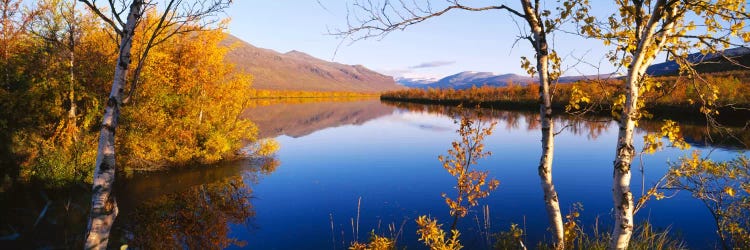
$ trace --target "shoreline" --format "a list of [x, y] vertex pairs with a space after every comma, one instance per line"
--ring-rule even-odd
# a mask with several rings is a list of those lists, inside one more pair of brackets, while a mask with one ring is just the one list
[[[497, 101], [481, 102], [469, 100], [453, 99], [444, 99], [440, 100], [424, 98], [404, 98], [381, 96], [379, 100], [389, 102], [402, 102], [432, 105], [453, 106], [463, 105], [464, 106], [478, 106], [482, 108], [488, 108], [504, 110], [521, 111], [539, 111], [539, 101]], [[674, 105], [655, 104], [644, 109], [654, 116], [650, 119], [673, 119], [683, 121], [689, 121], [706, 122], [706, 116], [700, 112], [700, 107], [689, 107]], [[750, 124], [750, 108], [744, 108], [722, 107], [718, 109], [719, 115], [715, 116], [714, 119], [723, 125], [728, 126], [742, 127]], [[571, 114], [564, 111], [566, 104], [558, 102], [552, 102], [553, 115]], [[587, 112], [587, 115], [601, 116], [611, 116], [609, 107], [604, 107], [601, 109]]]

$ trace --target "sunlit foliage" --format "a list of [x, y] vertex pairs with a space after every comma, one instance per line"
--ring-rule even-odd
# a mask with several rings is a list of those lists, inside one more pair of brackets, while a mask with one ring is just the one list
[[[750, 107], [750, 85], [745, 83], [750, 80], [750, 71], [732, 71], [726, 72], [704, 74], [703, 78], [716, 86], [709, 91], [708, 86], [692, 84], [690, 78], [670, 76], [651, 78], [648, 90], [644, 93], [642, 106], [647, 110], [656, 109], [670, 109], [675, 108], [698, 113], [701, 107], [701, 96], [708, 92], [716, 94], [719, 98], [713, 102], [713, 108], [732, 107], [740, 109]], [[534, 84], [519, 85], [514, 83], [504, 87], [493, 87], [485, 86], [459, 90], [449, 89], [411, 89], [385, 92], [380, 97], [387, 100], [416, 101], [430, 103], [440, 103], [472, 105], [481, 104], [499, 104], [526, 105], [535, 109], [538, 104], [538, 86]], [[618, 98], [622, 98], [624, 91], [620, 86], [621, 80], [613, 78], [598, 80], [589, 80], [556, 85], [553, 106], [565, 108], [567, 112], [574, 113], [591, 110], [596, 111], [610, 111], [617, 108]]]
[[[99, 88], [105, 84], [100, 78], [108, 75], [102, 71], [112, 61], [106, 52], [109, 36], [96, 25], [95, 18], [88, 13], [72, 11], [71, 2], [49, 0], [34, 3], [25, 10], [3, 8], [11, 14], [3, 17], [7, 23], [0, 28], [4, 37], [13, 41], [2, 41], [2, 47], [10, 48], [3, 53], [2, 67], [4, 71], [0, 96], [0, 136], [2, 140], [0, 159], [0, 173], [26, 180], [38, 180], [46, 185], [57, 186], [79, 181], [85, 181], [90, 175], [89, 167], [93, 164], [95, 148], [91, 147], [97, 139], [89, 132], [100, 116], [98, 109], [100, 105]], [[7, 6], [8, 1], [2, 3]]]
[[257, 145], [253, 145], [254, 150], [255, 151], [251, 152], [258, 156], [262, 156], [266, 157], [272, 155], [278, 151], [280, 147], [280, 145], [277, 140], [272, 139], [268, 138], [266, 139], [258, 140]]
[[[95, 157], [98, 126], [111, 82], [117, 47], [116, 36], [108, 32], [89, 10], [75, 10], [74, 1], [56, 0], [44, 0], [28, 5], [26, 9], [16, 1], [4, 1], [0, 10], [5, 12], [3, 24], [0, 28], [0, 67], [0, 140], [0, 175], [7, 179], [19, 177], [23, 180], [38, 180], [46, 185], [55, 186], [90, 180]], [[241, 111], [251, 103], [244, 98], [251, 94], [251, 76], [244, 74], [235, 74], [233, 66], [224, 61], [226, 49], [217, 44], [225, 36], [221, 29], [207, 32], [181, 33], [172, 38], [173, 42], [160, 44], [152, 49], [135, 92], [121, 118], [123, 129], [119, 130], [117, 150], [127, 156], [118, 159], [129, 166], [141, 169], [150, 169], [195, 163], [210, 163], [234, 158], [245, 143], [254, 141], [258, 129], [249, 121], [237, 118]], [[137, 35], [147, 37], [157, 14], [150, 10], [138, 28]], [[134, 45], [134, 54], [143, 50], [146, 40], [139, 37]]]
[[[575, 203], [570, 211], [565, 217], [565, 249], [576, 250], [603, 250], [608, 249], [609, 242], [612, 238], [610, 232], [602, 232], [598, 221], [588, 229], [579, 219], [584, 210], [582, 203]], [[662, 229], [654, 228], [648, 221], [644, 221], [636, 226], [633, 238], [628, 249], [641, 250], [680, 250], [689, 249], [683, 241], [675, 237], [671, 233], [670, 228]], [[539, 243], [536, 249], [544, 250], [549, 249], [554, 249], [554, 247], [543, 243]], [[497, 247], [494, 249], [507, 249], [509, 248]], [[510, 232], [502, 232], [507, 234]]]
[[[671, 120], [664, 120], [664, 121], [659, 131], [653, 132], [648, 132], [643, 137], [643, 145], [641, 150], [638, 154], [641, 158], [640, 170], [643, 174], [645, 167], [643, 157], [646, 155], [652, 155], [661, 150], [665, 147], [663, 137], [669, 144], [667, 146], [681, 150], [686, 150], [690, 148], [690, 145], [686, 142], [680, 130], [680, 126], [675, 122]], [[667, 173], [656, 183], [649, 188], [645, 187], [645, 183], [642, 183], [644, 191], [642, 192], [641, 196], [635, 204], [634, 213], [636, 213], [645, 206], [648, 201], [653, 198], [659, 200], [666, 198], [665, 194], [659, 191], [663, 182], [667, 180], [669, 173]]]
[[378, 235], [372, 230], [370, 234], [369, 242], [365, 243], [354, 242], [349, 248], [349, 250], [396, 250], [396, 243], [393, 239], [386, 237]]
[[459, 241], [460, 234], [458, 230], [452, 228], [451, 233], [449, 238], [441, 227], [443, 226], [437, 224], [437, 220], [429, 218], [426, 216], [421, 216], [416, 220], [418, 227], [417, 233], [419, 236], [419, 240], [429, 247], [432, 250], [458, 250], [463, 248]]
[[438, 157], [449, 174], [455, 177], [457, 183], [455, 187], [457, 192], [455, 199], [444, 193], [443, 197], [450, 209], [450, 214], [455, 218], [451, 229], [455, 229], [457, 219], [466, 216], [469, 208], [478, 205], [478, 200], [487, 196], [498, 187], [499, 181], [492, 179], [487, 181], [488, 171], [480, 171], [470, 168], [474, 165], [482, 158], [489, 156], [491, 152], [485, 151], [483, 142], [486, 136], [491, 135], [497, 122], [493, 122], [488, 125], [479, 119], [475, 120], [464, 114], [460, 120], [453, 120], [460, 126], [457, 132], [462, 139], [452, 142], [452, 148], [448, 150], [448, 156], [442, 155]]
[[[153, 167], [180, 165], [192, 163], [209, 163], [234, 158], [244, 142], [254, 140], [257, 129], [251, 122], [238, 117], [245, 107], [245, 98], [250, 92], [251, 76], [234, 73], [233, 66], [223, 62], [227, 49], [218, 45], [225, 35], [221, 30], [176, 35], [170, 43], [162, 44], [151, 51], [147, 64], [142, 73], [144, 82], [139, 88], [132, 107], [123, 110], [123, 124], [126, 131], [123, 142], [124, 149], [127, 153], [129, 166]], [[143, 22], [153, 22], [157, 20], [147, 19]]]
[[724, 249], [746, 249], [750, 247], [750, 161], [746, 156], [742, 155], [735, 159], [729, 161], [717, 162], [701, 157], [700, 152], [696, 151], [690, 155], [682, 158], [677, 162], [671, 163], [668, 182], [665, 188], [669, 190], [684, 190], [689, 192], [697, 199], [703, 202], [712, 215], [718, 229], [718, 234]]
[[681, 134], [679, 125], [675, 122], [671, 120], [665, 120], [660, 130], [654, 133], [649, 133], [643, 137], [644, 143], [643, 147], [642, 152], [646, 154], [653, 154], [660, 150], [664, 147], [664, 142], [660, 139], [665, 138], [670, 142], [670, 146], [683, 150], [689, 149], [690, 145], [685, 142], [683, 137]]

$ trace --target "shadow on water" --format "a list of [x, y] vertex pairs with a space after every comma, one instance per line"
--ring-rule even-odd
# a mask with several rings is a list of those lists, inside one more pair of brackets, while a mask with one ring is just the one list
[[90, 189], [88, 185], [72, 185], [52, 190], [45, 190], [31, 183], [17, 184], [0, 194], [0, 245], [13, 249], [64, 248], [82, 248], [83, 234], [85, 230], [90, 198]]
[[[252, 186], [274, 171], [281, 164], [276, 158], [259, 158], [225, 163], [214, 166], [206, 166], [152, 173], [138, 173], [118, 179], [116, 193], [120, 210], [111, 236], [110, 247], [126, 244], [144, 249], [172, 249], [186, 247], [198, 249], [219, 249], [231, 246], [244, 246], [244, 242], [230, 237], [230, 226], [234, 224], [247, 224], [255, 215], [252, 204]], [[89, 185], [82, 184], [53, 190], [36, 189], [33, 185], [17, 185], [7, 192], [0, 194], [1, 245], [13, 249], [44, 248], [81, 248], [86, 225], [90, 196]]]

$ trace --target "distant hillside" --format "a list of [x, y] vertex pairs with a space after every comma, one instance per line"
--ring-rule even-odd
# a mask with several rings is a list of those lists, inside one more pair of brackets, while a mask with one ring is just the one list
[[[704, 55], [700, 53], [696, 53], [688, 55], [688, 59], [691, 63], [698, 64], [694, 67], [700, 72], [716, 72], [747, 69], [727, 60], [729, 58], [737, 63], [746, 67], [750, 67], [750, 48], [746, 47], [738, 47], [736, 48], [728, 49], [720, 53], [712, 53]], [[663, 63], [654, 64], [647, 69], [646, 73], [653, 76], [661, 76], [676, 75], [678, 74], [679, 66], [675, 61], [671, 60]]]
[[[466, 71], [460, 73], [448, 76], [438, 80], [415, 79], [403, 78], [398, 78], [397, 81], [401, 85], [412, 88], [442, 88], [465, 89], [473, 87], [490, 86], [501, 87], [513, 83], [519, 85], [526, 85], [530, 83], [537, 83], [537, 78], [512, 74], [506, 74], [496, 75], [490, 72], [482, 72]], [[561, 77], [558, 83], [568, 83], [586, 79], [594, 79], [598, 77], [604, 78], [610, 75], [592, 76], [571, 76]]]
[[395, 79], [397, 83], [403, 86], [411, 88], [418, 88], [424, 86], [424, 85], [433, 83], [438, 81], [440, 79], [432, 78], [412, 78], [400, 77], [396, 77]]
[[238, 69], [251, 73], [254, 77], [253, 86], [258, 89], [281, 90], [330, 91], [375, 92], [404, 88], [396, 84], [393, 78], [370, 70], [361, 65], [346, 65], [322, 60], [298, 51], [291, 51], [283, 54], [275, 51], [256, 47], [229, 34], [222, 44], [233, 49], [225, 57], [229, 62], [234, 63]]

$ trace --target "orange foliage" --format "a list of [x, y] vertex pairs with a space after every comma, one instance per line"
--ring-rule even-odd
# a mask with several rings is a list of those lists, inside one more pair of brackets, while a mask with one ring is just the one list
[[162, 166], [170, 166], [194, 163], [210, 163], [235, 158], [246, 141], [254, 141], [258, 129], [248, 120], [239, 119], [239, 115], [247, 106], [246, 98], [251, 92], [250, 84], [252, 79], [250, 75], [235, 73], [233, 66], [223, 62], [228, 48], [219, 46], [219, 42], [226, 36], [221, 30], [189, 34], [180, 34], [173, 37], [170, 43], [162, 44], [152, 49], [142, 76], [143, 82], [139, 87], [133, 106], [123, 110], [123, 123], [126, 133], [122, 142], [128, 156], [129, 166], [150, 168]]
[[442, 155], [438, 157], [449, 174], [455, 177], [457, 194], [455, 198], [451, 198], [445, 193], [442, 195], [450, 209], [450, 213], [454, 218], [452, 229], [455, 229], [457, 219], [467, 215], [469, 208], [478, 205], [478, 199], [485, 198], [494, 190], [499, 186], [499, 181], [492, 179], [487, 182], [488, 172], [471, 169], [471, 166], [477, 164], [479, 159], [489, 156], [491, 152], [485, 151], [483, 142], [485, 137], [491, 135], [497, 122], [493, 122], [487, 125], [480, 119], [475, 120], [466, 115], [462, 115], [461, 119], [454, 122], [460, 125], [457, 131], [461, 138], [460, 140], [452, 142], [452, 147], [448, 151], [447, 157]]
[[[702, 103], [700, 99], [713, 94], [714, 89], [718, 98], [711, 106], [718, 107], [729, 105], [745, 107], [750, 107], [750, 71], [732, 71], [728, 72], [705, 74], [704, 79], [715, 87], [710, 87], [705, 84], [698, 84], [685, 77], [656, 77], [651, 80], [655, 83], [652, 90], [646, 93], [644, 97], [646, 109], [668, 107], [687, 108], [698, 110]], [[485, 104], [501, 104], [530, 106], [538, 104], [539, 94], [539, 88], [535, 83], [524, 86], [492, 87], [486, 86], [460, 90], [448, 89], [411, 89], [386, 92], [381, 95], [381, 99], [390, 100], [415, 101], [419, 102], [457, 104], [462, 103], [466, 105]], [[553, 89], [553, 106], [560, 108], [572, 104], [579, 105], [577, 109], [573, 106], [572, 110], [591, 108], [599, 110], [610, 110], [618, 96], [624, 93], [619, 84], [620, 79], [608, 79], [610, 80], [583, 81], [567, 84], [557, 84]], [[585, 96], [589, 99], [583, 102], [579, 101]]]

